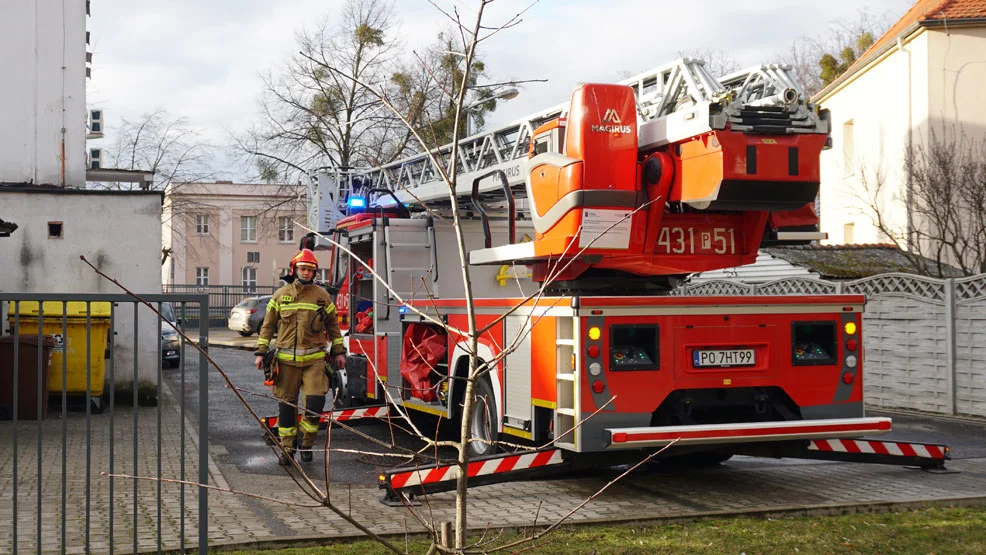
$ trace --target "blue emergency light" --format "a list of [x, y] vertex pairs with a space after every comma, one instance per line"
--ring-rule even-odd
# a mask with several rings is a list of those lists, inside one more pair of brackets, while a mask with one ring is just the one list
[[361, 209], [365, 208], [365, 199], [361, 197], [354, 196], [349, 198], [348, 203], [348, 207], [351, 209]]

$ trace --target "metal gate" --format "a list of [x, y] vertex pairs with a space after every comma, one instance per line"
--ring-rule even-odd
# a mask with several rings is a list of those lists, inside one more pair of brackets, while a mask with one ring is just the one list
[[[197, 538], [198, 553], [206, 553], [208, 533], [208, 393], [206, 357], [170, 329], [190, 320], [208, 322], [208, 294], [151, 294], [142, 296], [173, 323], [165, 322], [149, 308], [126, 294], [0, 293], [0, 464], [0, 552], [101, 552], [187, 549], [186, 538]], [[198, 383], [197, 423], [186, 417], [185, 356], [198, 356], [200, 372], [188, 380], [189, 388]], [[177, 367], [182, 387], [174, 393], [163, 380], [162, 365]], [[198, 327], [198, 343], [204, 350], [208, 343], [208, 326]]]

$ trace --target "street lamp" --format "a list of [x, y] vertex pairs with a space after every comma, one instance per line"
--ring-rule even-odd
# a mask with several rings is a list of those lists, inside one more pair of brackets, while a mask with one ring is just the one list
[[472, 136], [472, 115], [478, 112], [480, 107], [491, 100], [509, 100], [515, 98], [519, 95], [519, 89], [512, 87], [501, 90], [490, 97], [481, 99], [473, 102], [463, 108], [466, 116], [466, 136]]

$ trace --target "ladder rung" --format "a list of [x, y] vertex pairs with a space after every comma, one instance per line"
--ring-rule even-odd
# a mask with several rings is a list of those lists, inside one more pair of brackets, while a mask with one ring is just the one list
[[557, 413], [569, 416], [574, 418], [575, 416], [575, 409], [561, 408], [560, 407], [555, 409]]
[[390, 269], [391, 273], [402, 272], [415, 272], [426, 271], [430, 271], [433, 269], [430, 267], [395, 267]]
[[574, 339], [557, 339], [555, 343], [559, 346], [573, 346], [574, 348]]
[[406, 248], [413, 247], [430, 248], [430, 243], [398, 243], [392, 242], [388, 244], [391, 247]]
[[557, 379], [562, 380], [575, 382], [575, 377], [574, 373], [558, 373], [557, 375]]
[[553, 445], [558, 448], [561, 449], [565, 449], [570, 451], [574, 451], [575, 449], [575, 445], [571, 443], [567, 442], [557, 442]]

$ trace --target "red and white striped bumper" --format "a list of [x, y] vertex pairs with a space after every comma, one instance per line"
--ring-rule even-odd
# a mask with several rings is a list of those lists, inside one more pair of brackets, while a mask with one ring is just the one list
[[812, 440], [808, 448], [812, 451], [859, 454], [859, 453], [909, 457], [919, 457], [945, 460], [948, 456], [948, 447], [943, 445], [873, 440], [829, 439], [827, 440]]
[[365, 418], [381, 418], [389, 415], [389, 408], [386, 404], [381, 406], [340, 410], [323, 413], [319, 422], [326, 422], [330, 417], [336, 421], [340, 421], [355, 420]]
[[[561, 450], [556, 449], [534, 452], [517, 455], [500, 456], [488, 459], [469, 462], [467, 468], [468, 477], [472, 478], [541, 468], [564, 463]], [[452, 464], [439, 466], [433, 468], [392, 473], [388, 476], [390, 488], [395, 490], [420, 485], [424, 485], [455, 481], [458, 476], [458, 465]]]
[[[389, 416], [389, 408], [386, 404], [381, 406], [367, 407], [323, 412], [318, 422], [325, 423], [330, 419], [339, 422], [351, 420], [356, 420], [364, 418], [381, 418]], [[277, 425], [279, 418], [275, 416], [263, 418], [264, 424], [271, 428]], [[298, 421], [303, 417], [299, 414]]]
[[733, 424], [622, 428], [609, 428], [610, 440], [607, 449], [624, 449], [646, 447], [660, 447], [677, 440], [677, 445], [700, 445], [780, 441], [807, 439], [840, 439], [883, 434], [891, 431], [891, 420], [887, 418], [856, 418], [852, 419], [833, 419]]

